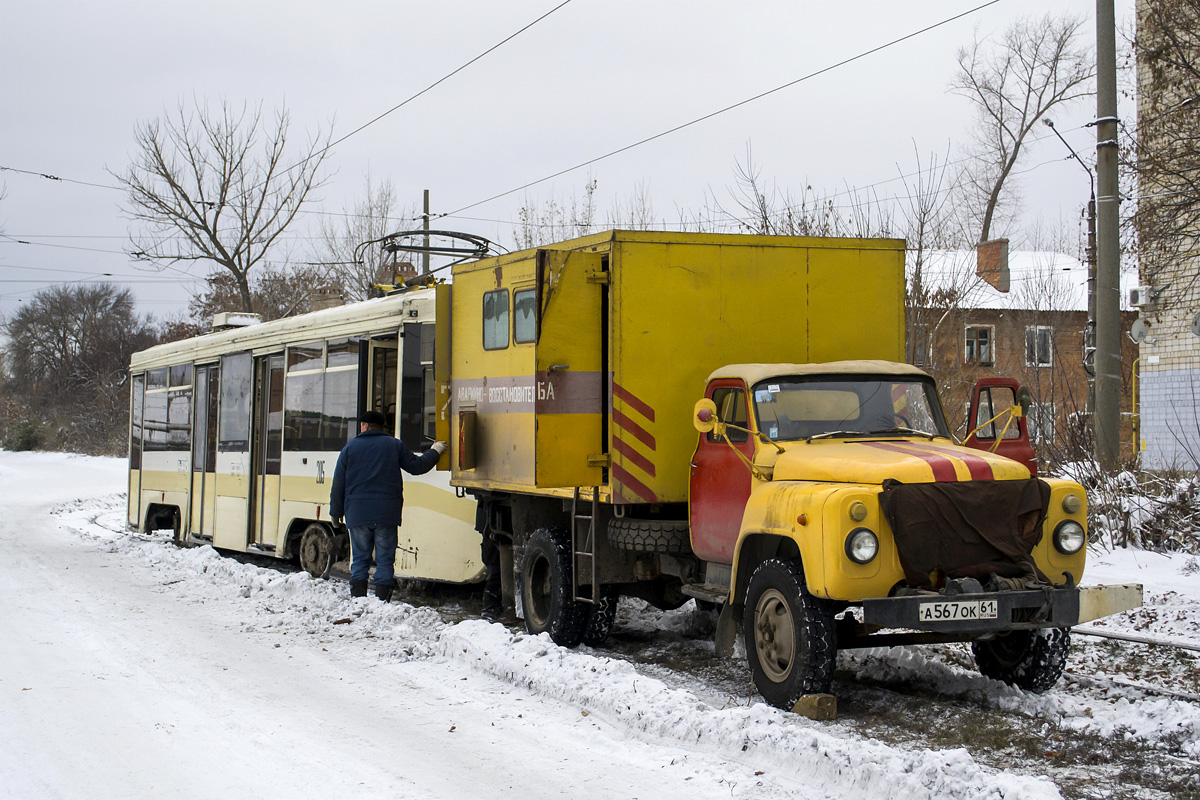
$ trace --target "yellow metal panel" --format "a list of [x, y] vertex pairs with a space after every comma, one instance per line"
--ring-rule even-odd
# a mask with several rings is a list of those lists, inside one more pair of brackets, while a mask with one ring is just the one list
[[602, 272], [601, 256], [595, 253], [542, 251], [538, 252], [538, 328], [536, 348], [535, 445], [536, 486], [543, 488], [593, 486], [603, 484], [603, 469], [595, 460], [606, 451], [603, 435], [603, 417], [607, 412], [601, 342], [606, 327], [602, 315], [606, 276]]
[[[452, 284], [440, 284], [435, 287], [436, 293], [436, 319], [444, 322], [436, 326], [435, 352], [434, 361], [436, 393], [435, 435], [437, 440], [449, 442], [451, 435], [450, 408], [451, 404], [452, 354]], [[439, 459], [437, 470], [450, 470], [451, 452], [447, 450]]]

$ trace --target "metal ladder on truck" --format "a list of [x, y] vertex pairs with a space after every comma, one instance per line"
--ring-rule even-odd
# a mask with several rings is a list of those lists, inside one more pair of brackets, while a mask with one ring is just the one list
[[[591, 498], [590, 513], [581, 513], [581, 491], [577, 485], [574, 489], [572, 504], [572, 536], [573, 600], [594, 605], [597, 585], [596, 554], [597, 541], [596, 522], [598, 515], [598, 487], [591, 487]], [[580, 575], [590, 575], [590, 581], [586, 595], [581, 590]]]

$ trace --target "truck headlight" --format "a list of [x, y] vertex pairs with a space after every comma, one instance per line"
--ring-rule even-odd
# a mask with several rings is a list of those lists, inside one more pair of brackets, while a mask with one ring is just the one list
[[859, 564], [866, 564], [877, 556], [879, 548], [879, 542], [877, 536], [870, 530], [866, 528], [855, 528], [847, 537], [845, 547], [846, 556], [852, 561]]
[[1081, 500], [1076, 494], [1067, 494], [1062, 501], [1062, 507], [1065, 512], [1069, 514], [1074, 514], [1080, 511], [1082, 505]]
[[1081, 524], [1072, 520], [1066, 520], [1055, 528], [1052, 539], [1055, 547], [1058, 551], [1066, 555], [1073, 555], [1082, 549], [1086, 541], [1086, 532]]

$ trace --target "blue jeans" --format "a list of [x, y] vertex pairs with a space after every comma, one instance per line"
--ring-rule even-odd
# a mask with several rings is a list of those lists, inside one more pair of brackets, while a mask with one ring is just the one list
[[367, 525], [349, 528], [352, 555], [351, 570], [351, 580], [367, 581], [373, 553], [376, 564], [375, 585], [395, 585], [394, 565], [398, 534], [397, 526]]

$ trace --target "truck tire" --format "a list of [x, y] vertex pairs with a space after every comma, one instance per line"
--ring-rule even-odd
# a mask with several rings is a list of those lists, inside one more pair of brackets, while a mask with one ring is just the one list
[[588, 605], [574, 600], [572, 573], [572, 552], [570, 538], [565, 532], [543, 528], [531, 534], [525, 546], [522, 568], [522, 604], [526, 629], [530, 634], [549, 633], [553, 641], [564, 647], [575, 647], [582, 641], [587, 623]]
[[300, 567], [316, 578], [327, 578], [333, 565], [337, 560], [338, 547], [332, 534], [326, 526], [319, 523], [312, 523], [302, 532], [298, 552]]
[[800, 560], [769, 559], [761, 563], [753, 573], [748, 586], [743, 619], [743, 629], [748, 660], [755, 687], [770, 704], [790, 711], [803, 695], [815, 693], [827, 693], [830, 687], [837, 649], [832, 605], [807, 592]]
[[615, 587], [606, 586], [601, 589], [600, 600], [588, 606], [586, 622], [581, 642], [591, 647], [600, 646], [607, 638], [614, 622], [619, 602], [620, 596]]
[[615, 518], [609, 521], [608, 532], [609, 542], [616, 548], [630, 551], [664, 553], [690, 553], [690, 533], [687, 520], [675, 520]]
[[983, 675], [1037, 694], [1045, 693], [1059, 680], [1065, 667], [1070, 643], [1069, 628], [1047, 628], [1038, 630], [1019, 630], [1000, 634], [992, 639], [972, 642], [972, 650], [977, 667]]

